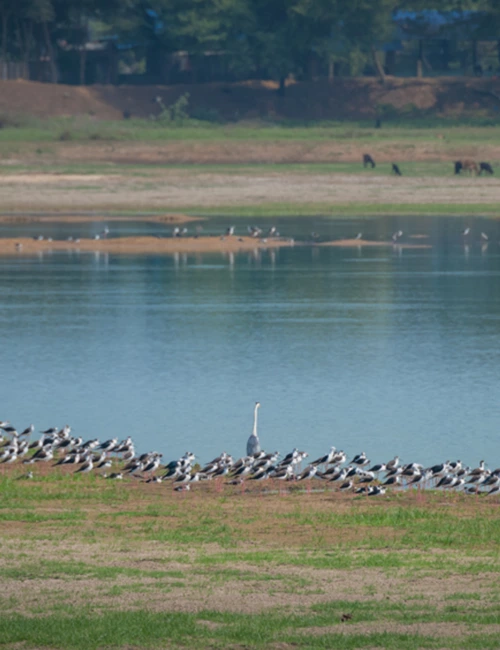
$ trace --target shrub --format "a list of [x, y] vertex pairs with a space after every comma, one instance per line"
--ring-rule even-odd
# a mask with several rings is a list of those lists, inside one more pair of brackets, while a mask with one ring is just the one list
[[189, 93], [185, 93], [178, 98], [174, 103], [169, 106], [165, 106], [161, 98], [157, 96], [156, 101], [162, 110], [156, 119], [160, 122], [172, 123], [176, 125], [181, 126], [185, 121], [189, 119], [188, 107], [189, 103]]

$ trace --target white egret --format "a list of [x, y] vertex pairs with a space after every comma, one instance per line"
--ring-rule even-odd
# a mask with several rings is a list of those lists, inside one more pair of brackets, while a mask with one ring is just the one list
[[261, 450], [260, 443], [257, 432], [257, 414], [260, 403], [256, 401], [254, 412], [254, 420], [253, 429], [252, 433], [247, 442], [247, 455], [250, 456], [254, 454], [258, 454]]

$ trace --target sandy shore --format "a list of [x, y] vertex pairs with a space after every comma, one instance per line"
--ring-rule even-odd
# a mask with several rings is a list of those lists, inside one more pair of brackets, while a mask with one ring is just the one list
[[249, 251], [260, 249], [266, 249], [294, 246], [294, 240], [266, 239], [262, 240], [250, 237], [205, 237], [167, 238], [145, 237], [130, 237], [103, 239], [98, 240], [90, 239], [82, 239], [78, 242], [66, 241], [51, 241], [45, 240], [39, 241], [28, 238], [8, 238], [0, 239], [0, 255], [19, 254], [34, 254], [45, 251], [85, 251], [124, 254], [158, 254]]

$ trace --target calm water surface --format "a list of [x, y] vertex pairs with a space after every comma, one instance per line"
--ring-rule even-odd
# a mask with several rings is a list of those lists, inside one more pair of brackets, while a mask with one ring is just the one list
[[[315, 457], [335, 445], [350, 454], [366, 451], [373, 461], [386, 460], [397, 453], [406, 461], [429, 463], [458, 458], [473, 465], [485, 457], [493, 468], [500, 465], [499, 423], [500, 415], [500, 250], [495, 233], [486, 249], [475, 239], [466, 250], [459, 235], [463, 223], [434, 219], [430, 230], [433, 250], [327, 249], [300, 247], [259, 254], [125, 257], [99, 254], [53, 254], [40, 257], [0, 258], [0, 341], [3, 370], [1, 417], [23, 428], [34, 422], [38, 429], [70, 423], [75, 434], [90, 437], [134, 436], [141, 451], [156, 449], [169, 459], [193, 450], [203, 463], [224, 450], [242, 456], [252, 427], [253, 403], [261, 400], [259, 431], [263, 448], [284, 453], [298, 445]], [[370, 224], [374, 234], [395, 225], [390, 219]], [[311, 223], [295, 221], [297, 229], [306, 234]], [[347, 226], [329, 223], [329, 230]], [[476, 223], [475, 232], [486, 227]]]

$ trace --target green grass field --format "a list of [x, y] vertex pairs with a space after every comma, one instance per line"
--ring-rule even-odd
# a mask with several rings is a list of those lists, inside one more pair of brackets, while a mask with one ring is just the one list
[[53, 470], [47, 476], [44, 469], [31, 480], [17, 480], [23, 470], [13, 467], [0, 479], [1, 581], [0, 648], [225, 648], [498, 648], [500, 644], [500, 552], [500, 513], [497, 501], [484, 496], [399, 492], [375, 500], [336, 493], [319, 482], [311, 495], [302, 486], [283, 496], [261, 485], [244, 494], [239, 487], [217, 491], [212, 483], [199, 484], [187, 496], [174, 493], [168, 484], [151, 486], [133, 479], [113, 483], [98, 476], [77, 476]]
[[268, 141], [291, 141], [354, 140], [365, 144], [396, 140], [405, 142], [435, 140], [437, 134], [445, 140], [466, 143], [488, 144], [500, 142], [498, 130], [499, 120], [483, 117], [462, 119], [446, 118], [399, 118], [383, 121], [382, 128], [374, 128], [373, 121], [333, 122], [300, 122], [261, 120], [250, 122], [220, 124], [190, 119], [177, 124], [153, 120], [138, 119], [118, 121], [97, 121], [91, 117], [54, 118], [43, 120], [27, 116], [4, 115], [2, 119], [3, 126], [0, 130], [0, 142], [47, 142], [80, 140], [139, 141], [178, 140], [201, 141], [249, 140]]

